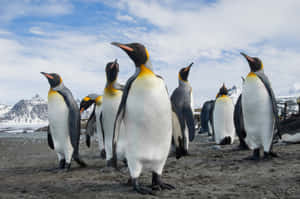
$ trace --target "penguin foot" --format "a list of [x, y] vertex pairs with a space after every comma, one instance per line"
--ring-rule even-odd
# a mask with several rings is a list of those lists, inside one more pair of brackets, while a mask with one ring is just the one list
[[230, 136], [226, 136], [220, 143], [219, 145], [227, 145], [231, 144], [231, 137]]
[[255, 149], [253, 152], [253, 156], [248, 156], [250, 157], [245, 158], [245, 160], [249, 160], [258, 161], [260, 160], [260, 153], [259, 149]]
[[66, 163], [65, 166], [65, 170], [66, 172], [70, 171], [71, 165], [71, 163]]
[[106, 153], [105, 149], [102, 149], [100, 153], [100, 157], [105, 160], [106, 158]]
[[276, 153], [272, 152], [264, 152], [264, 158], [262, 159], [267, 160], [269, 160], [273, 158], [277, 158], [278, 156]]
[[66, 162], [65, 159], [61, 159], [59, 162], [59, 166], [58, 169], [64, 169], [65, 167]]
[[73, 159], [77, 162], [80, 167], [87, 167], [87, 164], [82, 160], [79, 158], [77, 157]]
[[169, 184], [165, 183], [163, 183], [161, 179], [161, 175], [156, 174], [158, 173], [153, 172], [152, 175], [152, 190], [159, 190], [159, 191], [167, 189], [167, 190], [171, 190], [176, 188], [175, 187]]
[[134, 190], [135, 191], [140, 194], [147, 195], [156, 195], [155, 192], [151, 191], [153, 190], [146, 187], [140, 186], [138, 182], [137, 178], [134, 178], [130, 181], [132, 181], [132, 183]]

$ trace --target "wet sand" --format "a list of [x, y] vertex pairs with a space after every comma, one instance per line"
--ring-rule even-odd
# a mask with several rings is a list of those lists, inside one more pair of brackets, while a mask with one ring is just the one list
[[[49, 149], [45, 139], [15, 138], [0, 138], [0, 198], [88, 198], [206, 198], [300, 198], [300, 145], [292, 145], [278, 144], [273, 147], [280, 157], [272, 160], [256, 162], [248, 161], [242, 159], [252, 154], [250, 151], [233, 151], [237, 147], [238, 141], [234, 145], [218, 148], [203, 135], [198, 135], [190, 147], [191, 155], [178, 160], [173, 157], [169, 157], [163, 173], [163, 180], [175, 186], [177, 190], [157, 192], [157, 196], [142, 196], [132, 191], [132, 187], [126, 185], [128, 178], [128, 171], [122, 168], [122, 172], [105, 170], [105, 161], [100, 159], [95, 140], [89, 150], [82, 141], [81, 148], [81, 157], [90, 165], [86, 168], [81, 168], [73, 161], [71, 172], [59, 172], [52, 170], [58, 165], [55, 153]], [[147, 172], [141, 176], [140, 181], [142, 185], [151, 185], [151, 174]]]

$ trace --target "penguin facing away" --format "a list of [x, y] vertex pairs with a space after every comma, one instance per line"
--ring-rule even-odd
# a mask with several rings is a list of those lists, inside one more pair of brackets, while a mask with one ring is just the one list
[[[180, 70], [178, 75], [179, 79], [179, 85], [174, 91], [171, 96], [172, 109], [175, 114], [173, 117], [177, 117], [177, 120], [173, 119], [173, 136], [174, 142], [178, 142], [180, 148], [176, 148], [177, 152], [176, 153], [177, 159], [182, 155], [187, 155], [188, 153], [189, 141], [193, 140], [195, 136], [195, 128], [193, 112], [192, 101], [192, 87], [188, 81], [188, 77], [191, 66], [192, 68], [193, 62], [187, 67], [185, 67]], [[179, 125], [174, 124], [178, 120]], [[174, 128], [175, 125], [181, 128]]]
[[59, 162], [59, 169], [64, 169], [69, 170], [71, 166], [71, 162], [72, 158], [82, 167], [86, 166], [85, 162], [82, 161], [79, 156], [79, 150], [80, 128], [80, 112], [77, 104], [75, 100], [72, 95], [71, 91], [64, 85], [61, 78], [58, 74], [54, 73], [47, 73], [41, 72], [48, 80], [50, 85], [50, 89], [48, 93], [48, 117], [49, 121], [48, 140], [48, 144], [50, 148], [54, 149], [57, 154]]
[[[117, 81], [119, 70], [119, 65], [116, 60], [113, 62], [109, 62], [106, 66], [106, 80], [107, 78], [106, 86], [104, 90], [103, 100], [102, 107], [102, 115], [101, 119], [103, 130], [105, 133], [104, 139], [106, 155], [107, 165], [108, 167], [112, 166], [112, 148], [114, 128], [114, 124], [118, 109], [122, 97], [123, 91], [122, 91], [124, 86], [119, 84]], [[118, 149], [118, 156], [119, 160], [125, 160], [124, 148], [126, 144], [123, 139], [124, 135], [123, 133], [119, 140], [120, 147]]]
[[221, 145], [232, 144], [233, 144], [235, 136], [235, 131], [234, 127], [233, 116], [234, 106], [232, 100], [228, 96], [228, 91], [224, 84], [223, 85], [220, 89], [215, 101], [213, 113], [213, 118], [214, 138], [216, 143]]
[[[114, 161], [116, 158], [116, 151], [119, 146], [118, 138], [122, 132], [120, 132], [120, 126], [122, 122], [124, 123], [127, 146], [126, 149], [126, 156], [130, 173], [132, 185], [135, 191], [142, 194], [154, 194], [153, 190], [170, 189], [174, 189], [173, 186], [162, 182], [161, 177], [162, 172], [168, 156], [171, 144], [172, 134], [172, 113], [171, 104], [164, 80], [160, 77], [154, 74], [147, 49], [143, 45], [138, 43], [124, 44], [114, 42], [111, 44], [117, 46], [126, 52], [135, 64], [136, 69], [135, 74], [128, 79], [123, 94], [121, 103], [119, 107], [115, 123], [114, 138]], [[138, 179], [143, 169], [149, 169], [152, 173], [152, 190], [146, 187], [139, 185]]]
[[208, 136], [211, 136], [213, 134], [211, 129], [208, 127], [212, 124], [209, 123], [213, 122], [211, 120], [212, 117], [211, 117], [214, 104], [214, 100], [210, 100], [205, 102], [202, 108], [200, 117], [201, 121], [201, 130], [200, 128], [199, 134], [208, 132]]
[[106, 155], [106, 153], [104, 147], [104, 139], [105, 135], [103, 130], [102, 121], [102, 111], [101, 113], [102, 107], [102, 96], [98, 94], [89, 94], [89, 95], [83, 98], [80, 104], [80, 111], [81, 113], [87, 109], [92, 105], [94, 105], [93, 111], [88, 120], [86, 130], [86, 142], [88, 147], [90, 147], [90, 136], [93, 136], [95, 132], [98, 139], [98, 145], [100, 153], [101, 158], [105, 159]]
[[246, 158], [253, 160], [260, 160], [260, 149], [263, 148], [265, 158], [277, 157], [277, 155], [272, 152], [272, 144], [276, 129], [279, 134], [279, 120], [278, 113], [275, 96], [268, 78], [264, 73], [263, 69], [263, 65], [260, 59], [255, 57], [250, 57], [244, 53], [240, 53], [245, 57], [248, 62], [251, 71], [250, 72], [245, 79], [243, 86], [242, 95], [242, 110], [244, 119], [244, 123], [245, 129], [247, 133], [245, 140], [250, 149], [254, 150], [252, 157]]

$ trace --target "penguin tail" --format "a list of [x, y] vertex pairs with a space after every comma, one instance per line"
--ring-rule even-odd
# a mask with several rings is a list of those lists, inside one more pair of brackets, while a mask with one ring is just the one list
[[231, 144], [231, 137], [229, 136], [224, 137], [223, 139], [220, 143], [220, 145], [227, 145]]
[[91, 136], [87, 134], [86, 137], [86, 144], [88, 148], [90, 148], [91, 140]]

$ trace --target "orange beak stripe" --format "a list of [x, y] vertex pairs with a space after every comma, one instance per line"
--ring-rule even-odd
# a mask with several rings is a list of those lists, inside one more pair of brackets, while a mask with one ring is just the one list
[[44, 74], [47, 78], [54, 79], [54, 77], [48, 74]]
[[84, 108], [81, 108], [80, 112], [81, 114], [84, 110]]
[[118, 44], [119, 47], [125, 50], [133, 52], [135, 50], [133, 49], [132, 48], [122, 44]]

